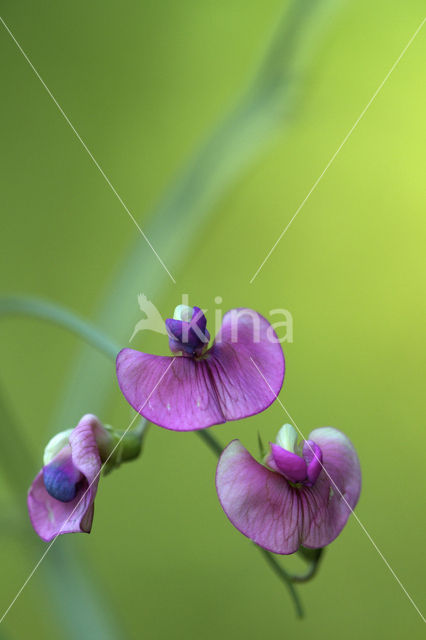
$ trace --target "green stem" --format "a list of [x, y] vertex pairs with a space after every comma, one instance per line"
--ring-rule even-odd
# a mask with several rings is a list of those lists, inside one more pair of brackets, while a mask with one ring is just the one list
[[309, 562], [307, 570], [304, 574], [297, 574], [292, 576], [292, 583], [303, 583], [307, 582], [313, 578], [318, 571], [320, 564], [321, 559], [323, 556], [324, 548], [314, 549], [306, 549], [302, 547], [299, 550], [299, 554], [303, 558]]
[[195, 432], [213, 452], [215, 455], [220, 456], [223, 450], [223, 448], [214, 436], [207, 430], [199, 430]]
[[111, 341], [111, 339], [94, 326], [81, 318], [74, 313], [58, 305], [46, 301], [25, 296], [16, 295], [0, 297], [0, 315], [23, 315], [36, 317], [67, 329], [90, 344], [97, 349], [101, 351], [114, 360], [120, 348]]
[[16, 418], [12, 413], [6, 399], [3, 389], [0, 389], [0, 423], [2, 426], [2, 430], [0, 452], [0, 460], [2, 471], [4, 471], [6, 480], [10, 483], [10, 487], [18, 499], [26, 494], [32, 477], [36, 469], [36, 465], [28, 449], [26, 439], [18, 427]]
[[293, 599], [298, 617], [303, 619], [304, 615], [302, 605], [292, 581], [293, 579], [291, 575], [278, 563], [273, 555], [265, 549], [256, 545], [255, 545], [272, 569], [280, 579], [284, 582], [288, 589], [290, 594]]
[[[303, 90], [301, 80], [311, 61], [315, 59], [315, 50], [325, 26], [330, 27], [330, 7], [339, 5], [335, 0], [293, 0], [285, 3], [286, 7], [253, 81], [217, 123], [213, 130], [204, 139], [155, 206], [139, 221], [159, 255], [164, 257], [175, 276], [197, 242], [197, 234], [205, 234], [205, 225], [216, 211], [217, 203], [247, 168], [252, 165], [297, 114], [295, 97]], [[97, 316], [103, 329], [121, 343], [128, 342], [133, 327], [140, 318], [140, 311], [135, 299], [141, 289], [158, 304], [162, 297], [170, 293], [170, 279], [151, 251], [147, 251], [139, 235], [135, 233], [134, 240], [119, 265]], [[107, 404], [110, 393], [110, 373], [89, 350], [83, 349], [72, 370], [64, 395], [59, 399], [55, 423], [64, 424], [77, 412], [76, 402], [91, 406], [94, 413], [101, 412]], [[90, 384], [96, 378], [96, 386]]]
[[[304, 614], [302, 605], [293, 583], [296, 581], [302, 582], [302, 580], [294, 580], [294, 576], [288, 573], [277, 561], [274, 554], [255, 544], [254, 545], [265, 558], [269, 565], [276, 574], [285, 584], [294, 602], [296, 613], [299, 618], [303, 618]], [[206, 443], [216, 456], [220, 456], [223, 450], [222, 446], [209, 430], [201, 430], [196, 432], [199, 437]]]
[[[101, 333], [94, 326], [77, 316], [72, 312], [49, 302], [21, 296], [10, 296], [8, 297], [0, 297], [0, 314], [33, 316], [53, 323], [69, 330], [114, 360], [119, 349], [108, 336]], [[303, 617], [303, 611], [302, 606], [292, 582], [292, 578], [278, 563], [272, 553], [255, 545], [258, 550], [263, 554], [268, 563], [274, 571], [286, 585], [293, 599], [298, 617]], [[208, 430], [198, 430], [197, 434], [217, 457], [222, 453], [223, 447], [215, 437]], [[147, 427], [148, 423], [142, 420], [136, 428], [143, 432]]]

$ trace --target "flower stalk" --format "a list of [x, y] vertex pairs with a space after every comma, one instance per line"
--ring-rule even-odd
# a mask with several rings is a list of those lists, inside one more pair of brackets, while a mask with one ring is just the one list
[[[100, 331], [96, 327], [65, 308], [49, 302], [24, 296], [9, 296], [0, 298], [0, 315], [20, 315], [38, 318], [52, 323], [68, 330], [84, 340], [89, 344], [114, 360], [120, 349], [111, 339]], [[294, 586], [293, 582], [302, 582], [299, 576], [293, 576], [283, 569], [273, 554], [259, 546], [255, 545], [278, 577], [283, 581], [292, 597], [298, 617], [303, 617], [303, 611], [301, 603]], [[217, 457], [222, 453], [223, 447], [211, 433], [204, 429], [196, 432], [197, 434]], [[135, 446], [139, 438], [140, 444], [148, 426], [147, 420], [141, 420], [136, 428], [130, 433], [134, 434]], [[125, 455], [131, 455], [131, 446]]]
[[314, 549], [308, 549], [302, 546], [298, 550], [299, 555], [308, 561], [308, 567], [305, 573], [301, 574], [296, 574], [292, 575], [292, 582], [298, 584], [307, 582], [314, 578], [318, 571], [320, 564], [320, 562], [324, 555], [324, 548]]

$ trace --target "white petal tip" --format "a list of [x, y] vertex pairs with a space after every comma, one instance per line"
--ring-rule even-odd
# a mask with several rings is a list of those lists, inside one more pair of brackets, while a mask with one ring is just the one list
[[59, 452], [62, 448], [69, 444], [69, 437], [73, 429], [69, 429], [58, 433], [49, 441], [44, 451], [43, 458], [43, 465], [45, 466], [49, 464], [52, 460]]
[[298, 434], [294, 427], [290, 424], [284, 424], [281, 428], [277, 435], [276, 442], [282, 448], [293, 453], [296, 453], [296, 450]]
[[173, 319], [182, 321], [186, 322], [190, 322], [192, 318], [193, 312], [193, 307], [181, 304], [176, 307], [174, 311], [173, 318]]

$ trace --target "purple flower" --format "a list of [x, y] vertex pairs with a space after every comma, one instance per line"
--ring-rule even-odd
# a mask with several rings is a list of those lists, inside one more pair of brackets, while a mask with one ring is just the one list
[[350, 440], [342, 432], [330, 427], [315, 429], [301, 446], [297, 446], [297, 433], [291, 425], [284, 425], [278, 435], [276, 444], [272, 444], [264, 466], [258, 463], [237, 440], [232, 441], [224, 450], [219, 460], [216, 476], [216, 484], [219, 500], [226, 515], [237, 529], [256, 543], [272, 552], [280, 554], [291, 554], [298, 550], [300, 545], [309, 548], [321, 548], [333, 541], [343, 529], [351, 512], [357, 504], [361, 488], [361, 473], [358, 457]]
[[[170, 347], [175, 356], [159, 356], [147, 354], [127, 348], [120, 351], [117, 357], [117, 377], [120, 388], [130, 405], [148, 420], [166, 428], [179, 431], [191, 431], [257, 414], [265, 409], [274, 401], [282, 386], [284, 374], [284, 356], [273, 327], [258, 313], [250, 309], [233, 309], [225, 314], [221, 328], [212, 346], [208, 350], [209, 334], [206, 328], [206, 319], [201, 309], [178, 305], [173, 318], [166, 321]], [[267, 373], [270, 387], [266, 386], [257, 368]]]
[[44, 455], [44, 466], [33, 481], [28, 494], [28, 509], [33, 528], [42, 539], [48, 542], [60, 534], [76, 532], [90, 532], [92, 524], [94, 505], [102, 462], [100, 452], [107, 450], [113, 438], [102, 425], [96, 416], [89, 414], [82, 417], [76, 428], [58, 434], [49, 442]]

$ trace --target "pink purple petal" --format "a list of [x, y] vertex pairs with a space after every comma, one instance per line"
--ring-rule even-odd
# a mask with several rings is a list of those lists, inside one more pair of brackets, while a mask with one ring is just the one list
[[182, 431], [199, 429], [226, 421], [217, 401], [215, 390], [210, 381], [205, 360], [177, 356], [173, 357], [146, 354], [130, 349], [124, 349], [117, 356], [117, 377], [122, 392], [131, 406], [148, 420], [166, 428]]
[[[211, 349], [200, 358], [155, 356], [124, 348], [117, 356], [117, 378], [122, 392], [132, 407], [147, 419], [163, 427], [180, 431], [201, 429], [213, 425], [250, 416], [266, 409], [275, 399], [281, 388], [284, 375], [284, 359], [281, 347], [271, 326], [264, 318], [255, 312], [243, 309], [231, 311], [225, 314], [221, 330]], [[265, 383], [256, 366], [263, 372], [272, 389]]]
[[190, 357], [201, 356], [206, 349], [210, 338], [210, 335], [206, 328], [207, 319], [199, 307], [193, 307], [191, 320], [189, 321], [176, 318], [166, 320], [166, 327], [169, 337], [169, 344], [170, 348], [173, 353], [181, 353], [185, 356]]
[[[302, 543], [304, 547], [319, 548], [327, 545], [340, 533], [358, 500], [361, 486], [361, 475], [358, 458], [352, 444], [346, 436], [337, 430], [328, 427], [314, 430], [309, 437], [322, 451], [323, 466], [314, 485], [297, 487], [290, 485], [282, 475], [259, 464], [237, 440], [230, 443], [222, 454], [217, 467], [216, 484], [219, 500], [227, 516], [237, 529], [262, 547], [279, 554], [290, 554], [295, 552]], [[310, 464], [319, 456], [314, 446]], [[313, 476], [317, 470], [312, 468]]]
[[302, 508], [297, 496], [297, 489], [291, 487], [282, 475], [272, 471], [257, 462], [241, 444], [238, 440], [234, 440], [223, 451], [218, 464], [216, 476], [216, 487], [220, 503], [225, 513], [233, 525], [242, 533], [264, 548], [279, 554], [289, 554], [295, 552], [301, 544], [301, 530]]
[[290, 481], [294, 483], [302, 482], [307, 476], [307, 465], [305, 459], [292, 452], [289, 451], [276, 444], [271, 443], [271, 455], [268, 460], [268, 466], [281, 473]]
[[97, 490], [101, 462], [96, 444], [95, 433], [100, 423], [94, 416], [89, 415], [83, 417], [70, 436], [71, 454], [73, 465], [82, 475], [82, 479], [78, 486], [78, 490], [74, 498], [67, 502], [62, 502], [54, 498], [47, 492], [43, 478], [43, 470], [38, 473], [29, 491], [28, 498], [28, 506], [31, 522], [37, 534], [44, 540], [48, 542], [60, 534], [78, 532], [90, 532], [93, 515], [93, 505]]
[[307, 465], [307, 482], [312, 486], [316, 481], [323, 467], [322, 462], [322, 453], [321, 449], [318, 444], [312, 441], [313, 440], [305, 441], [303, 448], [303, 455]]
[[345, 525], [350, 514], [357, 504], [361, 489], [361, 471], [358, 457], [353, 445], [347, 436], [338, 430], [331, 427], [324, 427], [313, 430], [308, 439], [313, 441], [321, 448], [324, 468], [321, 472], [317, 481], [312, 489], [317, 500], [322, 502], [325, 507], [322, 520], [318, 523], [313, 523], [311, 527], [305, 531], [304, 546], [316, 548], [326, 545], [337, 537]]

